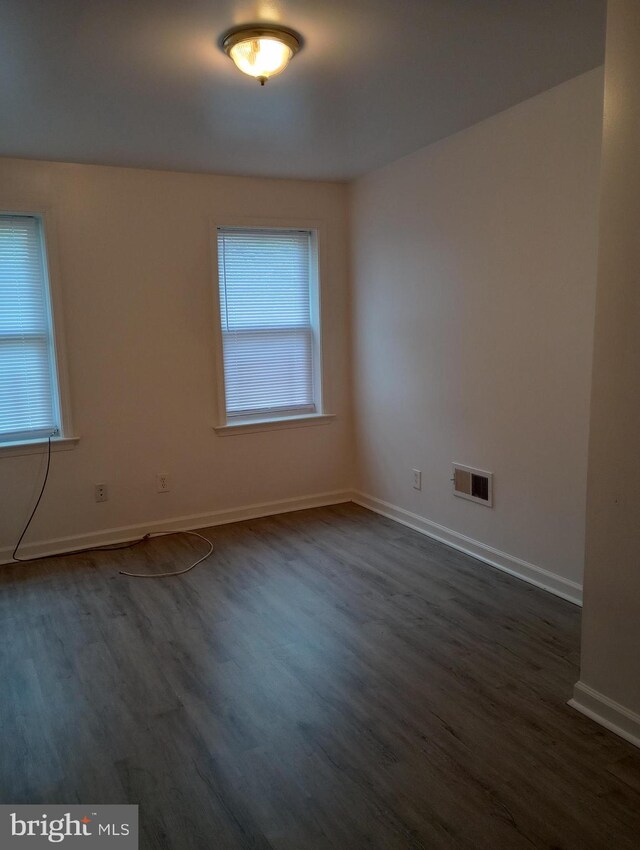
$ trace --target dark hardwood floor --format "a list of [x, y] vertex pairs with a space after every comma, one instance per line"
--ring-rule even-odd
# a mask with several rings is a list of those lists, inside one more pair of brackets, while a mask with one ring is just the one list
[[209, 560], [182, 578], [147, 580], [121, 577], [117, 569], [158, 570], [182, 566], [205, 545], [189, 537], [157, 539], [130, 551], [81, 555], [0, 569], [0, 802], [138, 802], [142, 848], [276, 848], [280, 850], [386, 848], [560, 848], [621, 850], [640, 847], [640, 752], [564, 705], [578, 676], [579, 608], [353, 505], [343, 505], [207, 529], [216, 550]]

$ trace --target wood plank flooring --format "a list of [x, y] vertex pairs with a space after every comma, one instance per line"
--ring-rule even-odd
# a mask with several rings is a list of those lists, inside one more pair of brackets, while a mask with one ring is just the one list
[[580, 609], [350, 503], [207, 529], [216, 550], [208, 561], [181, 578], [149, 580], [121, 577], [117, 569], [158, 570], [183, 567], [205, 544], [186, 537], [157, 539], [129, 551], [89, 554], [0, 569], [0, 802], [92, 803], [139, 802], [142, 848], [318, 850], [481, 848], [589, 850], [622, 850], [640, 847], [640, 752], [564, 705], [578, 676]]

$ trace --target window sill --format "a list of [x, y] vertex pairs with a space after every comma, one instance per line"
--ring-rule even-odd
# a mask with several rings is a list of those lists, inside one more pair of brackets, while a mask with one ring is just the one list
[[[40, 438], [36, 440], [2, 443], [0, 443], [0, 458], [36, 454], [46, 454], [48, 450], [47, 439]], [[51, 451], [54, 452], [72, 450], [79, 444], [79, 437], [64, 437], [51, 439]]]
[[213, 427], [218, 436], [225, 436], [256, 433], [268, 431], [304, 427], [328, 424], [335, 418], [335, 414], [312, 414], [308, 415], [239, 422]]

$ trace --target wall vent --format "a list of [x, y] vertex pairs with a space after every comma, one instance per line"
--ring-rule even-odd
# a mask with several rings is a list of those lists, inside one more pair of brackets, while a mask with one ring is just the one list
[[493, 506], [493, 473], [480, 470], [454, 463], [453, 468], [453, 479], [452, 477], [454, 495], [463, 498], [491, 507]]

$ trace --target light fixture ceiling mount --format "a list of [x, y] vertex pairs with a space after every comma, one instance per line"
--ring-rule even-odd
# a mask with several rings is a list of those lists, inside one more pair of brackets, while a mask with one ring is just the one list
[[298, 52], [302, 45], [302, 37], [293, 30], [273, 24], [257, 24], [235, 27], [228, 31], [221, 37], [220, 46], [242, 72], [257, 79], [262, 86], [271, 77], [283, 71], [292, 57]]

